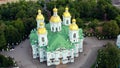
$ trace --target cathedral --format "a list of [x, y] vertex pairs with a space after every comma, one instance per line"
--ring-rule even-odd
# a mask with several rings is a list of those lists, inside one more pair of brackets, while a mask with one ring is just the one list
[[58, 9], [55, 7], [53, 10], [53, 14], [50, 19], [48, 24], [45, 24], [44, 19], [45, 21], [45, 19], [42, 13], [41, 14], [41, 10], [38, 10], [38, 14], [36, 18], [37, 24], [37, 28], [32, 30], [29, 36], [30, 38], [30, 42], [32, 50], [32, 54], [34, 59], [37, 58], [39, 58], [39, 61], [42, 62], [46, 61], [47, 65], [48, 66], [53, 65], [66, 64], [70, 62], [74, 62], [74, 57], [78, 57], [79, 56], [79, 52], [83, 52], [83, 42], [84, 38], [83, 36], [83, 32], [81, 28], [78, 28], [77, 24], [76, 23], [76, 19], [72, 19], [71, 21], [71, 17], [72, 17], [69, 11], [69, 8], [67, 7], [65, 8], [65, 12], [63, 13], [62, 20], [58, 14]]

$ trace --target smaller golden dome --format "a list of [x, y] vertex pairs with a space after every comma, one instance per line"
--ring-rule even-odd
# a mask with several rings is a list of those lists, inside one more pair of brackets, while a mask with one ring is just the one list
[[42, 14], [41, 15], [37, 15], [36, 19], [39, 20], [43, 20], [44, 18]]
[[50, 22], [54, 23], [58, 23], [62, 21], [61, 20], [59, 16], [53, 16], [50, 18]]
[[69, 10], [68, 6], [67, 8], [66, 6], [65, 10]]
[[68, 12], [64, 12], [63, 15], [65, 17], [71, 17], [71, 14]]
[[43, 20], [44, 18], [45, 17], [41, 14], [41, 10], [39, 8], [38, 12], [38, 16], [37, 14], [36, 20]]
[[41, 10], [39, 8], [38, 13], [41, 13]]
[[67, 7], [66, 6], [65, 11], [63, 14], [64, 17], [71, 17], [71, 15], [68, 10], [70, 8]]
[[69, 27], [70, 30], [78, 30], [79, 29], [76, 23], [76, 20], [74, 19], [72, 19], [72, 23]]
[[38, 34], [46, 34], [47, 32], [46, 28], [39, 28], [38, 30]]
[[72, 23], [76, 23], [76, 19], [72, 19]]
[[53, 12], [57, 12], [57, 10], [59, 9], [55, 8], [54, 7]]

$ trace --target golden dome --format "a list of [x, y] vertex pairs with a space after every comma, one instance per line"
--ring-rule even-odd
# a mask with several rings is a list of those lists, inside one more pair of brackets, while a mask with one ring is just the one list
[[57, 12], [57, 10], [59, 9], [55, 8], [54, 7], [53, 12]]
[[66, 6], [65, 10], [69, 10], [68, 6], [67, 8]]
[[43, 34], [47, 33], [47, 32], [46, 28], [39, 28], [38, 30], [38, 34]]
[[79, 29], [76, 23], [76, 20], [74, 19], [73, 18], [72, 23], [69, 27], [70, 30], [78, 30]]
[[41, 21], [40, 26], [44, 26], [44, 23], [42, 22]]
[[53, 16], [50, 18], [50, 22], [54, 23], [58, 23], [62, 21], [61, 20], [59, 16]]
[[70, 13], [68, 12], [64, 12], [63, 15], [65, 17], [71, 17]]
[[39, 8], [38, 13], [41, 13], [41, 10]]
[[44, 18], [42, 14], [41, 15], [37, 15], [36, 19], [39, 20], [43, 20]]
[[38, 10], [38, 14], [36, 18], [38, 20], [43, 20], [44, 18], [45, 17], [41, 14], [41, 10]]
[[71, 17], [71, 15], [68, 10], [70, 8], [67, 7], [66, 6], [65, 11], [63, 14], [64, 17]]
[[76, 19], [72, 19], [72, 23], [76, 23]]

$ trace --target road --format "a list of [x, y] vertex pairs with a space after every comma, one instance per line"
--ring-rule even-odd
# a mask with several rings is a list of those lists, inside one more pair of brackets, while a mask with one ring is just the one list
[[112, 0], [112, 3], [115, 4], [120, 5], [120, 0]]
[[[69, 63], [65, 66], [68, 68], [90, 68], [91, 65], [95, 62], [97, 55], [97, 50], [102, 47], [102, 45], [106, 44], [108, 42], [115, 42], [111, 40], [97, 40], [96, 38], [92, 37], [86, 37], [84, 41], [84, 51], [82, 54], [81, 52], [78, 58], [75, 58], [75, 62], [73, 63]], [[29, 40], [28, 39], [26, 40], [20, 44], [21, 45], [16, 46], [14, 51], [9, 51], [1, 52], [1, 54], [8, 56], [9, 56], [13, 57], [18, 64], [20, 68], [55, 68], [55, 66], [53, 66], [47, 67], [46, 62], [42, 63], [39, 62], [39, 59], [33, 59], [32, 56], [30, 44]]]

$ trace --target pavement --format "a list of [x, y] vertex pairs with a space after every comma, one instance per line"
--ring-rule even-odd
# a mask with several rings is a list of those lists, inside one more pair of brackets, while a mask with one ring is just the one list
[[48, 67], [46, 64], [46, 62], [41, 63], [40, 64], [39, 59], [33, 59], [32, 57], [32, 53], [30, 45], [29, 39], [27, 39], [17, 46], [16, 45], [15, 50], [11, 51], [7, 51], [1, 52], [0, 53], [4, 55], [13, 57], [15, 61], [17, 61], [19, 67], [22, 68], [56, 68], [60, 67], [65, 68], [90, 68], [93, 63], [95, 62], [97, 55], [97, 50], [99, 49], [105, 44], [109, 42], [115, 43], [114, 42], [113, 40], [98, 40], [94, 37], [86, 37], [84, 41], [84, 52], [80, 53], [79, 57], [75, 58], [75, 62], [73, 63], [69, 63], [65, 65], [61, 66], [54, 66], [56, 65], [50, 66]]
[[120, 5], [120, 0], [112, 0], [112, 3], [115, 4], [116, 4]]

